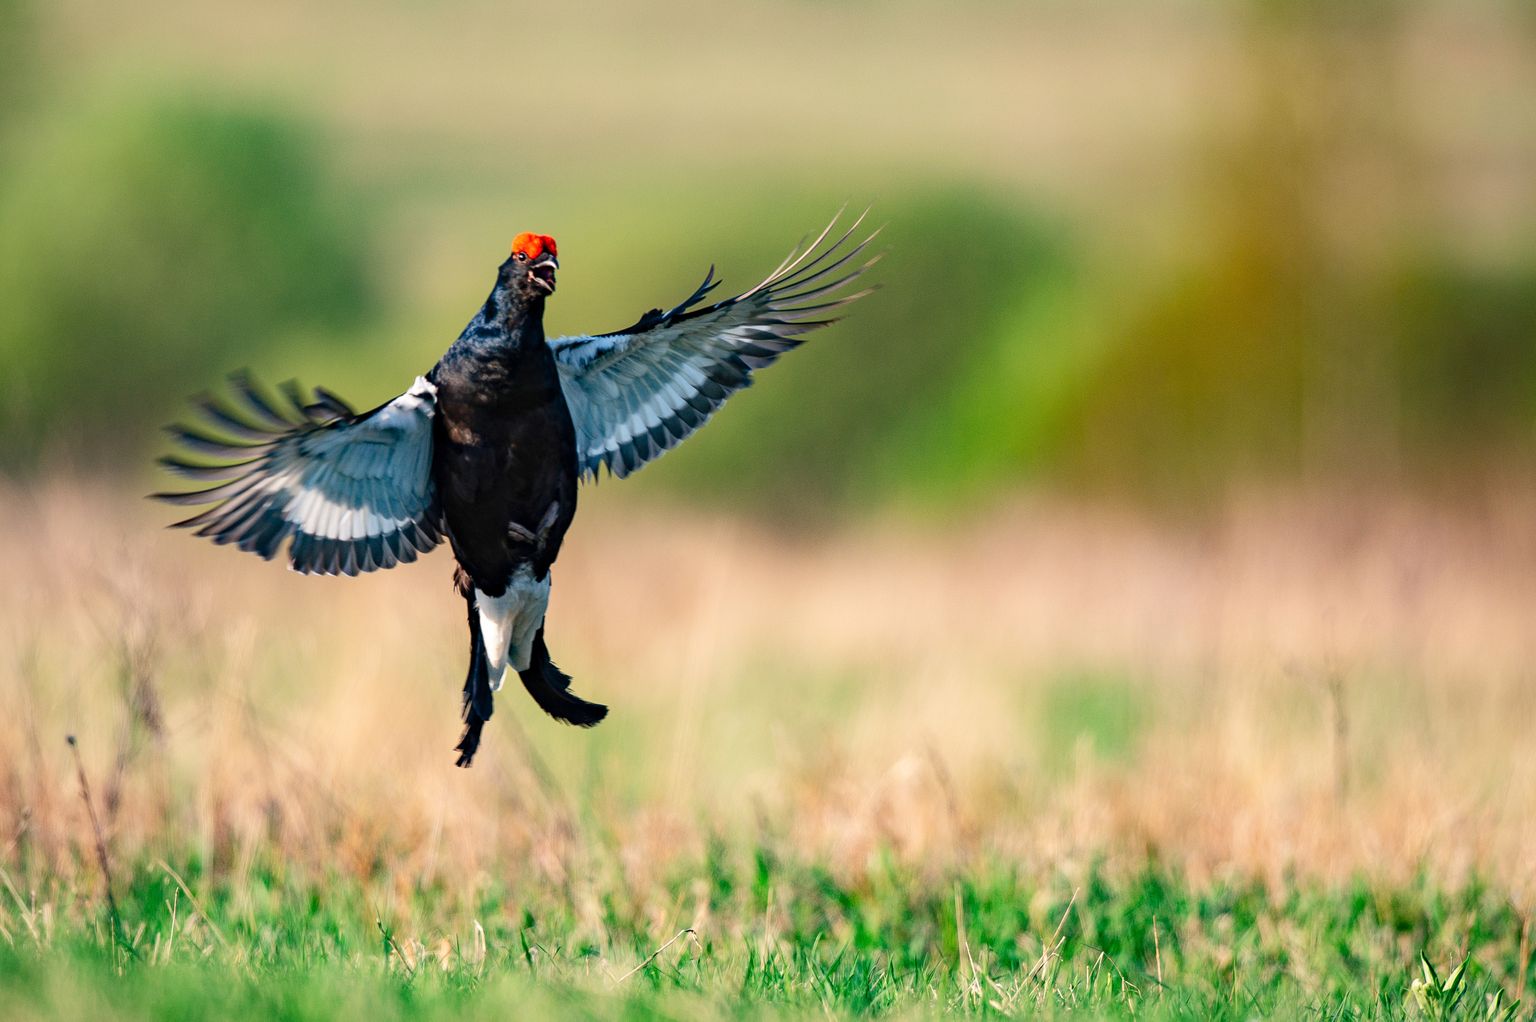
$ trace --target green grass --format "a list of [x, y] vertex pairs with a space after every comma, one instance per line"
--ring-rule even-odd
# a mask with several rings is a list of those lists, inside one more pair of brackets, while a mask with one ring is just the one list
[[510, 887], [488, 877], [470, 890], [400, 885], [382, 868], [365, 877], [287, 878], [275, 857], [236, 874], [185, 860], [174, 867], [186, 887], [161, 862], [138, 862], [118, 890], [122, 936], [114, 941], [107, 911], [91, 891], [53, 887], [7, 897], [6, 940], [0, 948], [0, 1016], [7, 1018], [461, 1018], [466, 1016], [622, 1018], [923, 1017], [935, 1015], [1250, 1018], [1254, 1017], [1417, 1018], [1411, 990], [1421, 948], [1443, 975], [1467, 956], [1466, 994], [1448, 1017], [1484, 1018], [1485, 999], [1525, 973], [1522, 919], [1500, 893], [1475, 883], [1452, 890], [1421, 882], [1399, 887], [1219, 880], [1198, 883], [1152, 861], [1127, 872], [1094, 865], [1030, 875], [1002, 861], [980, 861], [960, 870], [929, 873], [880, 862], [857, 883], [845, 882], [815, 863], [783, 860], [771, 841], [732, 845], [720, 840], [668, 881], [674, 908], [668, 917], [641, 908], [621, 883], [573, 876], [569, 884]]
[[1048, 765], [1059, 772], [1068, 770], [1081, 753], [1112, 762], [1123, 762], [1131, 759], [1151, 712], [1145, 688], [1131, 684], [1122, 679], [1084, 674], [1068, 674], [1045, 688], [1039, 739]]

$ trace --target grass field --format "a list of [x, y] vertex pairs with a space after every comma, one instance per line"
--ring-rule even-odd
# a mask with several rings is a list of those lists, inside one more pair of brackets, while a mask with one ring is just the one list
[[[612, 704], [612, 718], [591, 733], [562, 729], [504, 698], [474, 770], [452, 768], [462, 636], [445, 558], [354, 582], [308, 579], [158, 529], [164, 517], [113, 485], [59, 481], [2, 495], [0, 639], [0, 1017], [28, 1018], [673, 1017], [1016, 1015], [1410, 1017], [1421, 950], [1444, 978], [1470, 956], [1459, 1017], [1483, 1017], [1485, 993], [1528, 998], [1532, 855], [1536, 842], [1536, 762], [1529, 741], [1536, 502], [1508, 494], [1457, 514], [1403, 500], [1347, 503], [1265, 494], [1194, 523], [1037, 498], [967, 521], [895, 521], [795, 537], [726, 519], [626, 506], [600, 487], [557, 571], [551, 645], [584, 693]], [[66, 734], [76, 734], [105, 840], [118, 916], [115, 927]]]
[[1528, 951], [1522, 919], [1496, 892], [1475, 885], [1447, 891], [1425, 881], [1398, 887], [1359, 881], [1335, 889], [1293, 880], [1278, 890], [1255, 880], [1194, 886], [1176, 870], [1153, 864], [1125, 874], [1104, 866], [1025, 873], [1012, 863], [973, 861], [934, 873], [878, 859], [857, 879], [838, 879], [824, 865], [798, 861], [777, 842], [718, 843], [653, 886], [654, 906], [635, 905], [616, 848], [589, 824], [576, 839], [587, 875], [558, 884], [481, 879], [470, 893], [388, 877], [346, 873], [298, 880], [278, 858], [251, 863], [236, 881], [211, 879], [198, 864], [145, 861], [119, 896], [127, 932], [116, 948], [101, 913], [78, 903], [13, 914], [15, 946], [0, 953], [0, 1008], [7, 1018], [189, 1018], [714, 1017], [979, 1015], [1244, 1018], [1302, 1015], [1336, 1018], [1398, 1018], [1411, 1002], [1412, 949], [1425, 942], [1475, 957], [1459, 1017], [1486, 1017], [1486, 1000]]

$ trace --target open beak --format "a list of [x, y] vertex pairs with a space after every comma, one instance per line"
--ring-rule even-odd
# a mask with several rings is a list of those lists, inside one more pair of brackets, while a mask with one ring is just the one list
[[554, 293], [556, 285], [556, 272], [558, 268], [558, 261], [553, 255], [545, 254], [533, 262], [528, 271], [529, 278], [547, 293]]

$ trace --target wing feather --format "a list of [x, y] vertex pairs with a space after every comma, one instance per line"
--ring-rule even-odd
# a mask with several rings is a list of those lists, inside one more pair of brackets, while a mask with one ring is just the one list
[[836, 321], [825, 316], [872, 292], [872, 287], [848, 294], [844, 290], [880, 259], [878, 255], [850, 267], [870, 245], [878, 230], [856, 244], [849, 244], [864, 220], [862, 213], [829, 244], [840, 214], [813, 241], [796, 247], [765, 280], [743, 294], [707, 305], [701, 304], [719, 284], [713, 266], [690, 296], [671, 310], [651, 309], [629, 328], [605, 334], [561, 337], [551, 342], [564, 392], [577, 431], [579, 467], [584, 477], [596, 477], [602, 467], [621, 478], [666, 452], [697, 430], [733, 393], [750, 385], [754, 374], [800, 344], [802, 335]]
[[175, 525], [195, 529], [197, 535], [272, 559], [287, 542], [288, 561], [300, 573], [352, 575], [408, 563], [441, 541], [440, 512], [431, 474], [432, 422], [436, 407], [436, 388], [421, 377], [404, 395], [361, 415], [333, 393], [317, 388], [310, 398], [292, 381], [279, 386], [281, 399], [269, 397], [247, 373], [232, 375], [229, 401], [205, 395], [193, 401], [203, 421], [195, 425], [177, 424], [167, 429], [181, 449], [159, 460], [171, 472], [207, 487], [191, 491], [154, 495], [167, 503], [208, 507]]

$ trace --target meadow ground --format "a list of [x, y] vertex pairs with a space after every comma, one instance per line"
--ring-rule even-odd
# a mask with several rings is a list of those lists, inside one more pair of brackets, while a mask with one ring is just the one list
[[[976, 1014], [1393, 1017], [1409, 1014], [1421, 950], [1441, 972], [1470, 956], [1461, 1017], [1482, 1017], [1485, 993], [1528, 998], [1536, 767], [1531, 742], [1536, 500], [1510, 496], [1452, 514], [1426, 504], [1256, 497], [1196, 524], [1036, 498], [967, 521], [897, 520], [797, 537], [698, 513], [620, 510], [597, 490], [560, 563], [550, 638], [559, 660], [613, 715], [592, 733], [559, 728], [504, 698], [474, 770], [452, 767], [463, 638], [446, 556], [361, 581], [306, 579], [158, 528], [165, 516], [113, 486], [61, 481], [2, 494], [0, 621], [0, 1015], [8, 1019], [195, 1017], [740, 1017]], [[114, 923], [66, 735], [76, 734], [104, 834], [119, 921]]]

